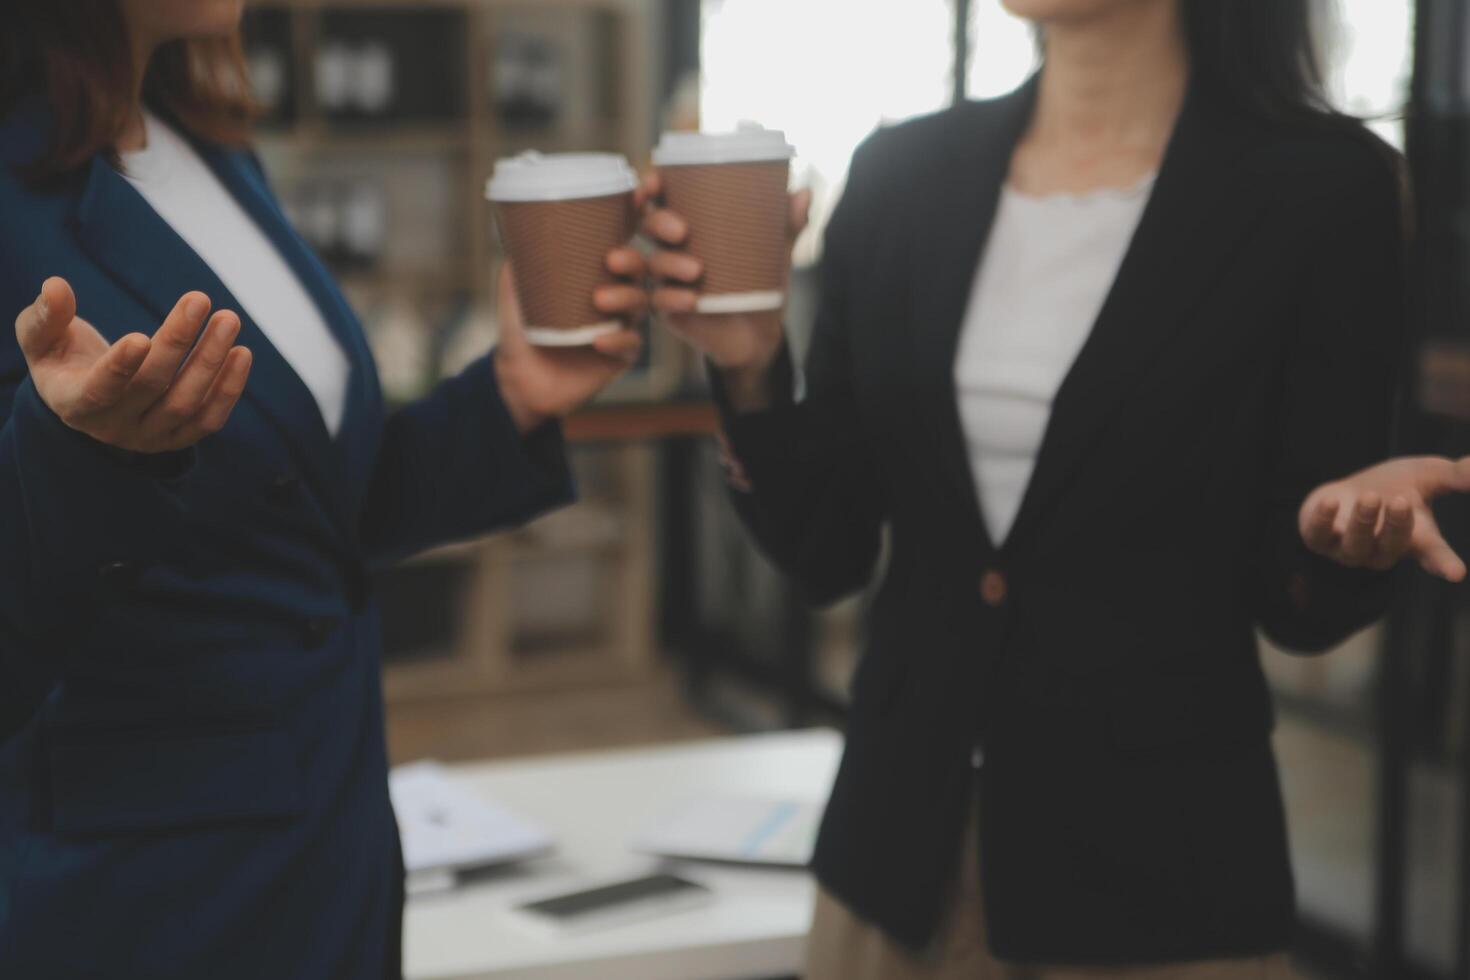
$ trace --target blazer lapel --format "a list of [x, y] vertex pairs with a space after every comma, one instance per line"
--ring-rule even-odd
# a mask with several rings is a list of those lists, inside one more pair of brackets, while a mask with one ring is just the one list
[[940, 468], [943, 484], [964, 521], [960, 531], [969, 552], [982, 558], [995, 550], [983, 520], [959, 412], [955, 368], [959, 336], [1015, 146], [1030, 121], [1039, 81], [1035, 76], [1025, 86], [995, 104], [963, 107], [962, 112], [987, 112], [976, 121], [957, 125], [950, 153], [934, 183], [935, 192], [916, 216], [914, 265], [911, 271], [914, 344], [918, 376], [922, 381], [930, 424], [924, 427], [935, 443], [929, 448]]
[[[331, 442], [313, 395], [210, 268], [122, 176], [100, 156], [94, 160], [73, 214], [76, 236], [91, 258], [129, 291], [155, 318], [154, 330], [184, 293], [198, 289], [211, 297], [215, 307], [237, 310], [243, 323], [239, 342], [251, 349], [255, 359], [245, 398], [276, 425], [306, 477], [331, 505], [339, 530], [346, 530], [341, 511], [342, 481], [338, 451]], [[117, 328], [98, 323], [103, 331]]]
[[1186, 102], [1149, 201], [1099, 318], [1058, 392], [1030, 483], [1005, 547], [1008, 551], [1021, 545], [1088, 457], [1106, 423], [1134, 386], [1135, 380], [1176, 332], [1189, 322], [1191, 310], [1264, 211], [1268, 196], [1251, 183], [1243, 158], [1253, 143], [1252, 132], [1212, 106], [1195, 90]]
[[351, 373], [342, 428], [335, 441], [350, 476], [345, 492], [354, 500], [360, 493], [362, 479], [371, 465], [374, 447], [378, 444], [381, 415], [381, 395], [376, 368], [366, 337], [328, 270], [295, 231], [279, 209], [262, 176], [243, 153], [225, 150], [198, 142], [194, 147], [294, 271], [350, 359]]

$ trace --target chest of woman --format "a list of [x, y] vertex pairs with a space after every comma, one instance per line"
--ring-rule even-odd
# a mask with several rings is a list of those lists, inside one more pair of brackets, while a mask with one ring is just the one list
[[971, 396], [976, 388], [1045, 402], [1025, 419], [1036, 454], [1027, 495], [1107, 501], [1141, 487], [1145, 495], [1197, 493], [1210, 486], [1256, 487], [1268, 462], [1272, 424], [1314, 242], [1311, 208], [1291, 206], [1290, 188], [1243, 180], [1213, 197], [1175, 176], [1155, 191], [1115, 255], [1105, 254], [1106, 233], [1055, 235], [1055, 254], [1046, 254], [1044, 241], [1026, 244], [997, 224], [999, 191], [976, 189], [959, 207], [939, 195], [882, 213], [883, 233], [863, 241], [839, 287], [845, 292], [851, 379], [857, 418], [901, 523], [904, 513], [949, 516], [973, 510], [978, 493], [970, 466], [976, 429], [1005, 424]]

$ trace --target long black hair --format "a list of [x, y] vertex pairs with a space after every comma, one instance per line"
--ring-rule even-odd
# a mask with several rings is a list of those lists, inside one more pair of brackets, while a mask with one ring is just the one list
[[1195, 85], [1215, 98], [1259, 118], [1276, 122], [1348, 120], [1331, 106], [1325, 90], [1320, 32], [1328, 13], [1324, 0], [1179, 0]]

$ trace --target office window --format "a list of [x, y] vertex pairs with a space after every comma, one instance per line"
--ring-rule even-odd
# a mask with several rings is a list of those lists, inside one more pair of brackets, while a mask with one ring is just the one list
[[[852, 152], [875, 127], [946, 107], [954, 90], [954, 0], [702, 0], [700, 112], [704, 128], [718, 130], [753, 122], [785, 130], [798, 149], [793, 181], [814, 190], [813, 230], [798, 248], [798, 264], [808, 264], [817, 256], [819, 235], [843, 186]], [[1402, 107], [1406, 103], [1412, 67], [1413, 0], [1319, 0], [1323, 5], [1324, 64], [1329, 95], [1338, 108], [1366, 118], [1373, 129], [1394, 145], [1403, 145]], [[1014, 89], [1040, 65], [1032, 26], [1007, 12], [1000, 0], [969, 0], [970, 55], [962, 70], [968, 98], [991, 98]]]
[[1367, 119], [1371, 128], [1395, 146], [1403, 146], [1402, 112], [1409, 98], [1413, 61], [1413, 0], [1328, 0], [1324, 64], [1329, 95], [1339, 109]]
[[[1408, 98], [1412, 72], [1413, 46], [1413, 0], [1318, 0], [1325, 15], [1321, 22], [1325, 74], [1329, 97], [1339, 109], [1367, 119], [1370, 127], [1395, 146], [1402, 146], [1403, 130], [1401, 115]], [[970, 18], [971, 56], [967, 71], [967, 94], [972, 98], [988, 98], [1010, 91], [1040, 65], [1031, 25], [1007, 12], [1000, 0], [973, 0]]]
[[993, 98], [1017, 88], [1039, 65], [1039, 54], [1032, 25], [1010, 14], [999, 0], [971, 0], [969, 36], [971, 44], [971, 53], [966, 72], [966, 94], [971, 99]]
[[813, 229], [799, 245], [797, 263], [809, 264], [817, 255], [817, 241], [846, 177], [850, 156], [863, 139], [881, 124], [935, 111], [948, 105], [952, 93], [954, 14], [951, 0], [703, 0], [701, 53], [702, 65], [701, 117], [704, 128], [725, 131], [748, 121], [785, 131], [799, 153], [793, 173], [796, 184], [814, 189]]

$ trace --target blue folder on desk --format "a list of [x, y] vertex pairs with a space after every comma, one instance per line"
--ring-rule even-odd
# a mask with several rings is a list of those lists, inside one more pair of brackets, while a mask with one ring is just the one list
[[670, 809], [635, 838], [632, 848], [640, 853], [671, 858], [781, 867], [805, 867], [810, 861], [823, 808], [820, 803], [791, 799], [744, 797], [709, 797], [686, 801]]

